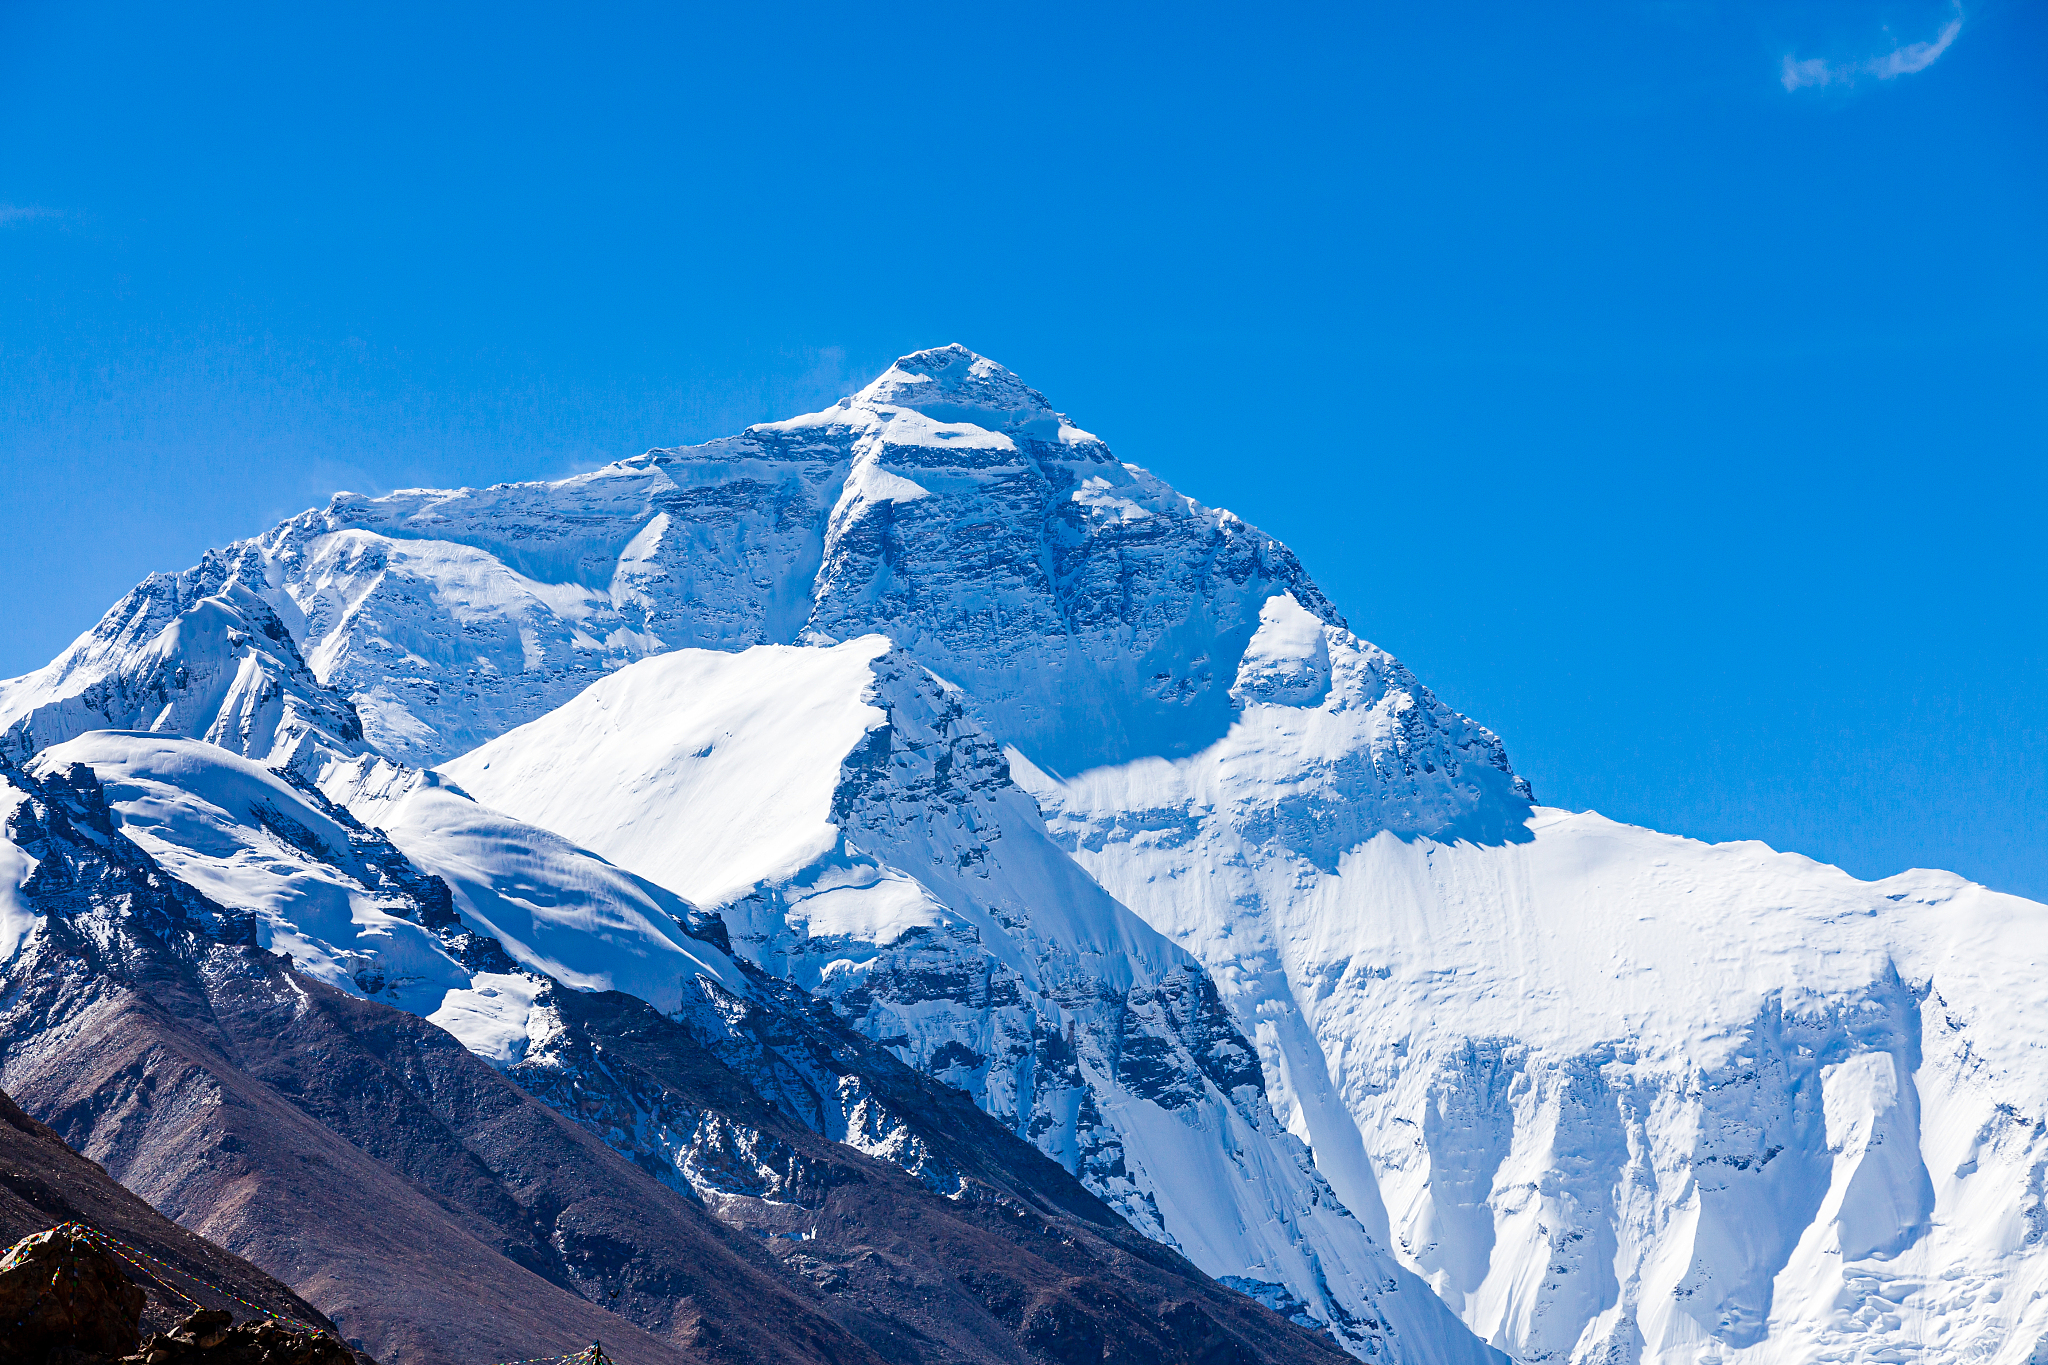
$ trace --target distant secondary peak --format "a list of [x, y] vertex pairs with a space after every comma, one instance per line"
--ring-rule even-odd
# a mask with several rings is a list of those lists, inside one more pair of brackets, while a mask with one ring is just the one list
[[1029, 387], [1007, 368], [956, 343], [905, 355], [854, 397], [857, 405], [871, 409], [910, 408], [939, 424], [968, 424], [991, 430], [1055, 440], [1062, 420], [1038, 391]]

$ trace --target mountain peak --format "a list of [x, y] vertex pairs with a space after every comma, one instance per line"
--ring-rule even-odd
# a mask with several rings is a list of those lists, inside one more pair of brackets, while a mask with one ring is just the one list
[[898, 357], [889, 369], [854, 396], [854, 405], [872, 409], [903, 408], [913, 410], [940, 424], [969, 424], [992, 431], [1017, 432], [1036, 423], [1050, 424], [1035, 434], [1050, 438], [1063, 420], [1042, 395], [1001, 364], [955, 343]]

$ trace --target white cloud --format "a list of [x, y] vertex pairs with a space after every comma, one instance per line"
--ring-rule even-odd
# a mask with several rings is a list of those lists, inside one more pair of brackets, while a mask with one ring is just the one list
[[1880, 79], [1889, 79], [1898, 75], [1915, 73], [1928, 67], [1945, 52], [1959, 33], [1963, 23], [1959, 10], [1933, 41], [1916, 43], [1896, 49], [1873, 64], [1873, 73]]
[[1782, 82], [1787, 92], [1808, 86], [1825, 86], [1846, 75], [1841, 69], [1831, 66], [1826, 60], [1817, 58], [1796, 61], [1788, 54], [1784, 59]]
[[1836, 62], [1821, 58], [1796, 59], [1789, 54], [1784, 57], [1781, 78], [1784, 88], [1789, 92], [1804, 88], [1853, 83], [1858, 77], [1871, 76], [1883, 81], [1918, 72], [1933, 64], [1952, 44], [1960, 32], [1963, 21], [1961, 6], [1957, 3], [1952, 17], [1932, 40], [1902, 45], [1883, 55], [1852, 62]]
[[57, 218], [62, 216], [57, 210], [36, 206], [11, 205], [0, 204], [0, 226], [6, 226], [18, 222]]

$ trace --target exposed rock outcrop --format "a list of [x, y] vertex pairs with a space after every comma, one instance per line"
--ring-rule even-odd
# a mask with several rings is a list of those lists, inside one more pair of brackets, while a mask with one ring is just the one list
[[328, 1333], [294, 1328], [270, 1319], [234, 1323], [230, 1314], [219, 1310], [199, 1310], [170, 1332], [153, 1334], [139, 1350], [123, 1358], [117, 1365], [355, 1365], [354, 1355]]
[[0, 1361], [8, 1365], [78, 1365], [135, 1350], [145, 1294], [131, 1282], [113, 1256], [95, 1244], [81, 1227], [67, 1224], [21, 1239], [0, 1260]]

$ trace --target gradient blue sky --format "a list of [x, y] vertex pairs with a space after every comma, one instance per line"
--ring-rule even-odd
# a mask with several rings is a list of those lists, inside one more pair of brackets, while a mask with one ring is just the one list
[[0, 676], [42, 664], [134, 581], [347, 489], [541, 478], [826, 404], [907, 350], [957, 340], [1006, 362], [1121, 454], [1292, 543], [1361, 633], [1399, 654], [1451, 703], [1497, 729], [1543, 799], [1703, 838], [1757, 837], [1874, 876], [1922, 864], [2048, 899], [2048, 479], [2048, 5], [1602, 3], [1568, 5], [611, 7], [211, 6], [12, 4], [0, 8]]

